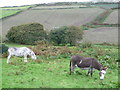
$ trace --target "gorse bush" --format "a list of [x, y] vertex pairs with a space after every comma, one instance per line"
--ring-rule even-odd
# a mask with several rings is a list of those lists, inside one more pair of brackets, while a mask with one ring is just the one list
[[73, 26], [66, 26], [52, 30], [51, 31], [49, 35], [49, 38], [50, 42], [51, 42], [55, 45], [62, 45], [60, 44], [64, 45], [68, 44], [72, 45], [76, 45], [77, 41], [80, 41], [82, 38], [83, 32], [79, 27]]
[[46, 33], [43, 28], [43, 25], [42, 25], [38, 23], [32, 23], [28, 24], [25, 24], [17, 26], [12, 27], [8, 32], [6, 36], [8, 39], [9, 40], [12, 42], [16, 43], [25, 44], [35, 44], [36, 41], [41, 40], [45, 40], [47, 35], [46, 34]]

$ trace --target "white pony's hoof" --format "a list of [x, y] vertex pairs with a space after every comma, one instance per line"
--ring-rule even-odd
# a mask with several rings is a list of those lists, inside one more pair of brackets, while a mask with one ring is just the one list
[[29, 61], [24, 61], [26, 63]]
[[9, 62], [6, 63], [9, 64]]

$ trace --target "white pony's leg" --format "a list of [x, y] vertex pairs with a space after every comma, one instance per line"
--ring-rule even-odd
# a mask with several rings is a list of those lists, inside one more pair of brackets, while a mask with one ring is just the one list
[[10, 55], [7, 57], [7, 63], [11, 62], [10, 61], [10, 59], [12, 55], [8, 54]]
[[24, 62], [28, 62], [27, 59], [27, 55], [24, 55]]

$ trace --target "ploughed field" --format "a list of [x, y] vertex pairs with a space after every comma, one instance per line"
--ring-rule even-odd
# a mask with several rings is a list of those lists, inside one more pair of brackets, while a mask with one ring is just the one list
[[106, 19], [104, 22], [104, 23], [113, 24], [118, 24], [119, 22], [118, 23], [118, 18], [120, 18], [120, 16], [118, 14], [119, 10], [114, 10]]
[[97, 28], [84, 31], [84, 33], [83, 40], [80, 42], [85, 42], [100, 43], [106, 43], [104, 42], [114, 44], [118, 44], [118, 27], [99, 27], [101, 28]]
[[19, 25], [22, 24], [34, 22], [38, 22], [42, 24], [43, 24], [43, 25], [46, 30], [50, 30], [55, 27], [57, 27], [69, 25], [75, 25], [77, 26], [85, 24], [91, 21], [101, 13], [105, 11], [104, 9], [94, 8], [80, 8], [78, 9], [61, 9], [45, 10], [34, 10], [30, 9], [26, 11], [22, 12], [17, 15], [7, 18], [2, 21], [2, 30], [3, 38], [5, 38], [5, 34], [6, 36], [8, 30], [13, 26]]

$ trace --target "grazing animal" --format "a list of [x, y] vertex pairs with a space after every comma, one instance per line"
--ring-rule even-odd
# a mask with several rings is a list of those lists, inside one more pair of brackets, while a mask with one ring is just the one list
[[11, 56], [16, 56], [20, 57], [24, 56], [24, 62], [27, 62], [27, 56], [31, 56], [32, 59], [36, 60], [36, 56], [33, 51], [26, 47], [22, 47], [18, 48], [14, 47], [12, 47], [8, 49], [8, 53], [9, 53], [7, 60], [7, 63], [11, 62], [10, 61]]
[[86, 58], [81, 56], [72, 56], [70, 62], [70, 76], [73, 71], [74, 73], [74, 69], [77, 67], [78, 67], [82, 69], [88, 69], [88, 73], [86, 75], [88, 76], [90, 72], [92, 78], [93, 69], [96, 69], [100, 71], [99, 76], [100, 74], [100, 79], [103, 80], [104, 78], [104, 76], [106, 72], [107, 68], [102, 66], [97, 60], [93, 58], [88, 58], [90, 57]]

